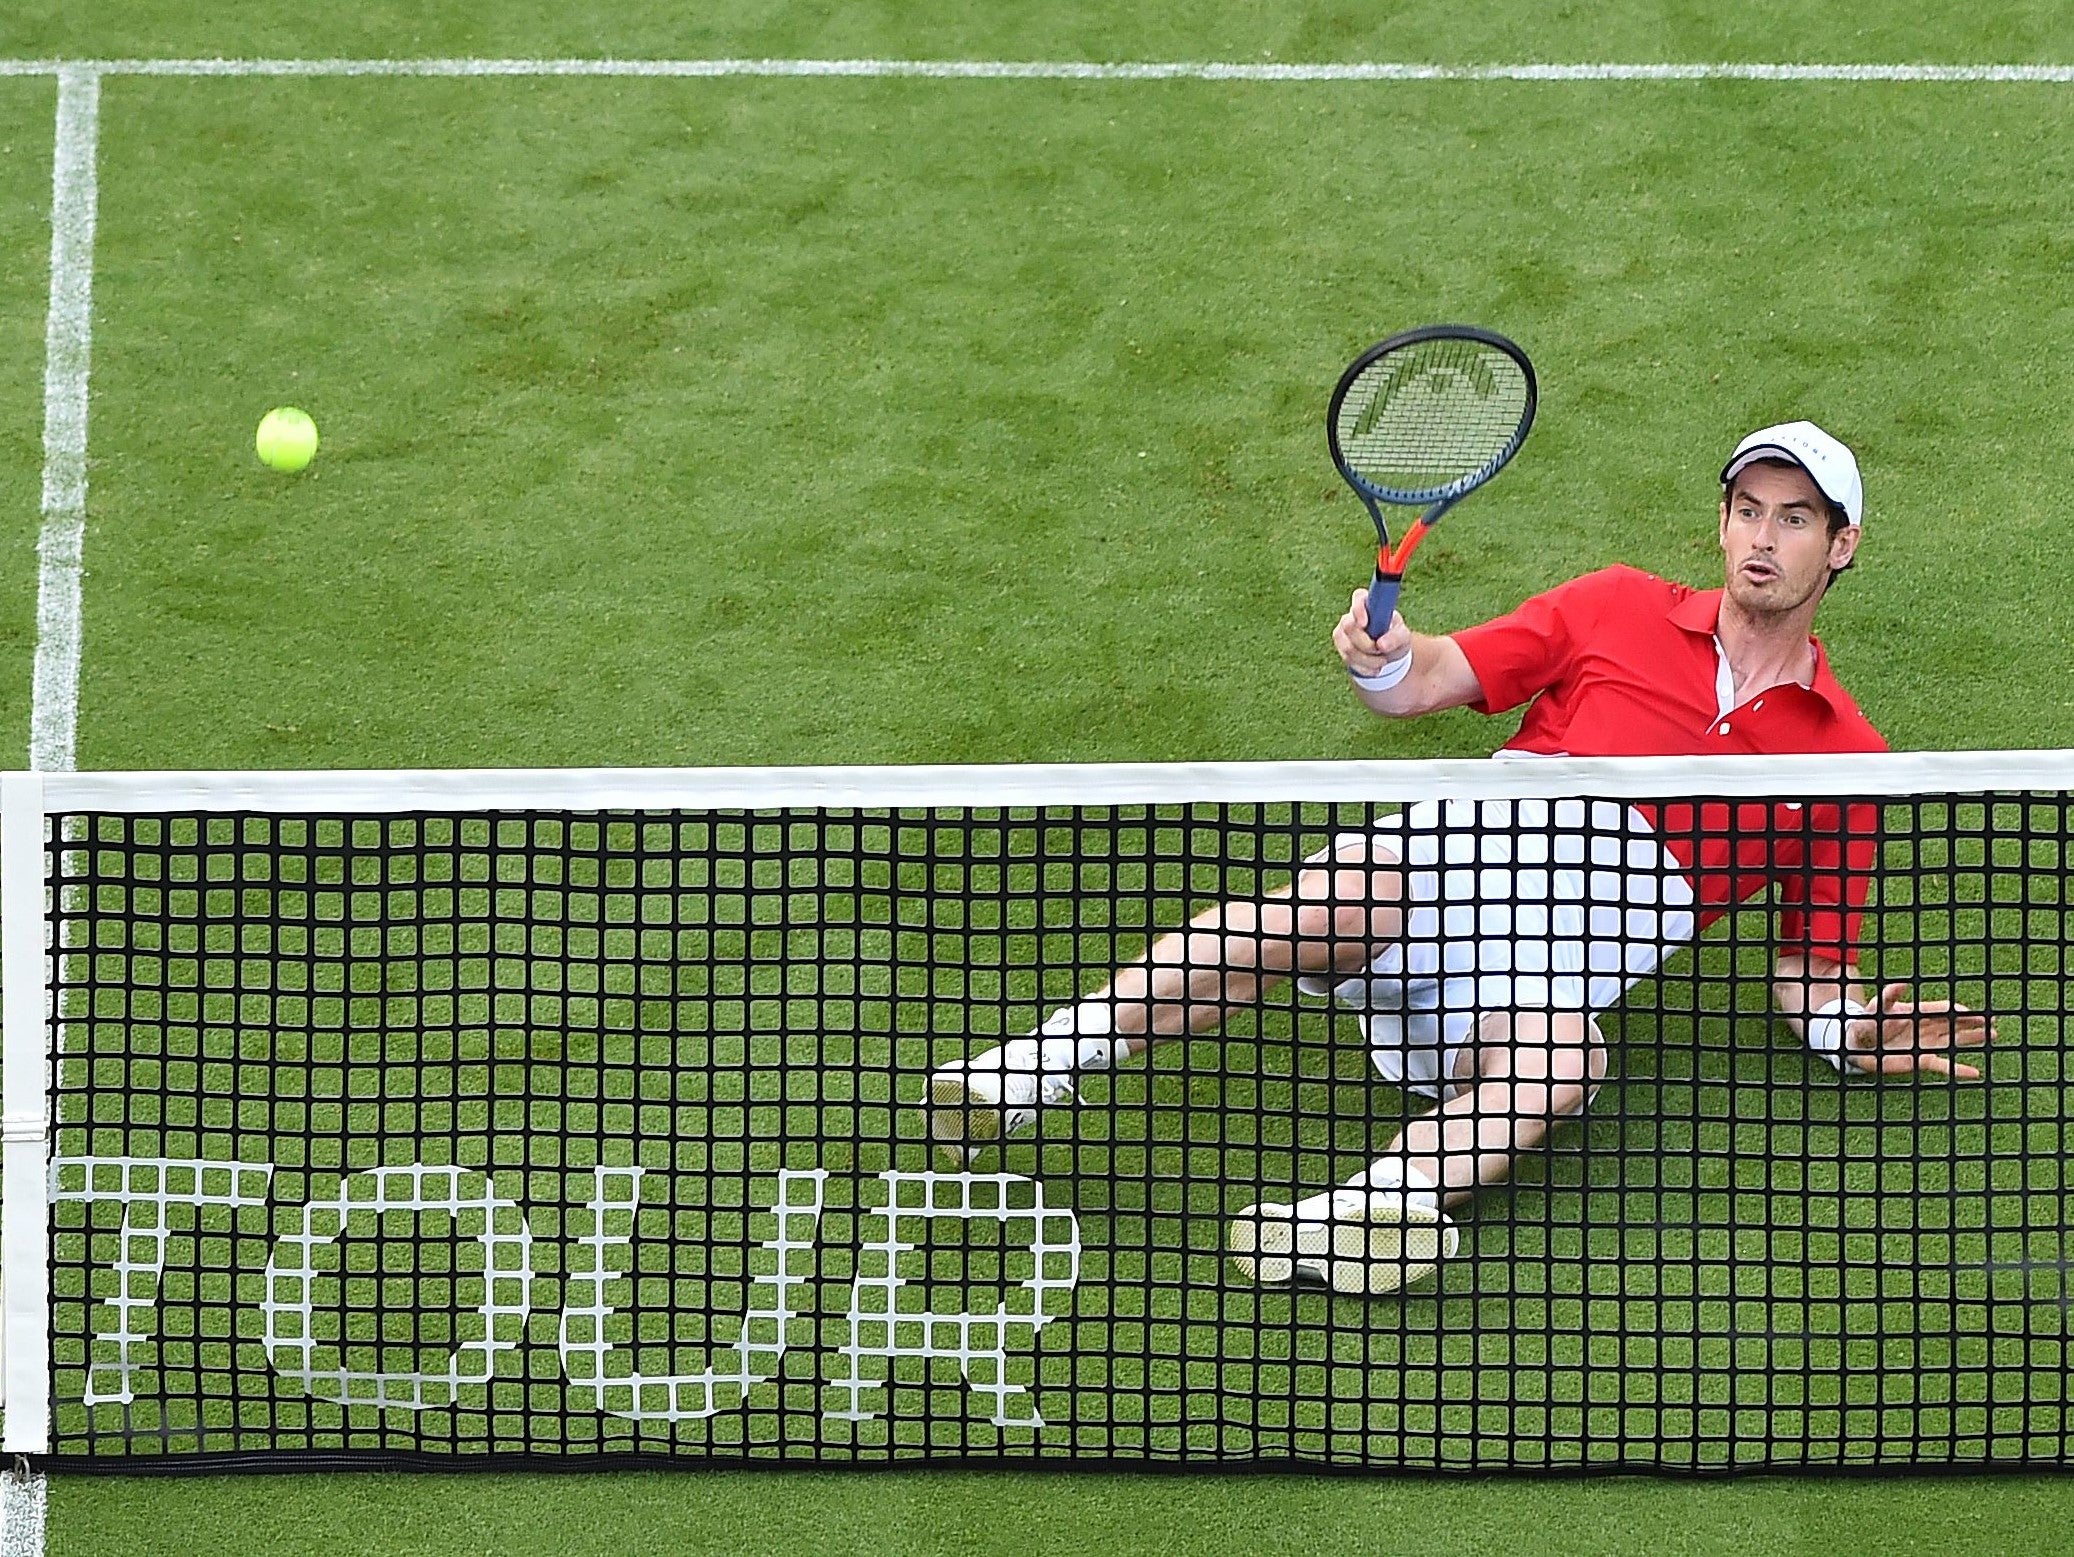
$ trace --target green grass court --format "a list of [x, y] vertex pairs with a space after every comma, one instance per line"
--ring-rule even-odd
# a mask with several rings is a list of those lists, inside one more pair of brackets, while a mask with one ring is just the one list
[[[1719, 458], [1748, 427], [1805, 413], [1847, 436], [1867, 468], [1867, 542], [1819, 628], [1846, 684], [1897, 748], [2074, 747], [2074, 593], [2058, 536], [2074, 487], [2062, 453], [2072, 422], [2068, 84], [1022, 82], [925, 80], [109, 79], [102, 84], [79, 764], [83, 768], [633, 765], [1481, 755], [1506, 731], [1466, 713], [1386, 728], [1347, 698], [1327, 634], [1365, 567], [1366, 519], [1324, 456], [1324, 396], [1355, 349], [1429, 317], [1487, 322], [1525, 343], [1542, 375], [1541, 420], [1521, 457], [1424, 549], [1407, 610], [1436, 630], [1483, 618], [1570, 574], [1617, 559], [1708, 585]], [[2011, 1552], [2055, 1549], [2074, 1506], [2067, 1478], [1548, 1482], [1236, 1475], [790, 1472], [55, 1479], [52, 1553], [804, 1551], [808, 1552]], [[1617, 4], [1099, 6], [654, 5], [224, 10], [109, 0], [0, 18], [0, 58], [555, 56], [1012, 59], [2069, 63], [2074, 23], [2063, 5]], [[0, 567], [0, 725], [26, 732], [33, 649], [54, 83], [0, 77]], [[1114, 1086], [1133, 1106], [1083, 1124], [1170, 1142], [1224, 1083], [1273, 1103], [1329, 1099], [1350, 1159], [1397, 1111], [1353, 1043], [1288, 1042], [1285, 1013], [1258, 1044], [1167, 1060]], [[1595, 1131], [1725, 1109], [1726, 1085], [1801, 1063], [1709, 1011], [1682, 1074], [1627, 1074]], [[1835, 1120], [1749, 1119], [1757, 1149], [1896, 1126], [1992, 1130], [1975, 1101], [1854, 1093]], [[2062, 1059], [2006, 1056], [2037, 1173], [2060, 1173]], [[1220, 1138], [1186, 1160], [1199, 1171], [1317, 1176], [1323, 1144]], [[300, 479], [258, 467], [250, 429], [283, 402], [314, 413], [325, 447]], [[1219, 1183], [1176, 1180], [1213, 1269]], [[1265, 1297], [1290, 1345], [1366, 1346], [1354, 1324], [1306, 1340], [1287, 1297]], [[1561, 1215], [1562, 1183], [1521, 1189], [1527, 1233]]]

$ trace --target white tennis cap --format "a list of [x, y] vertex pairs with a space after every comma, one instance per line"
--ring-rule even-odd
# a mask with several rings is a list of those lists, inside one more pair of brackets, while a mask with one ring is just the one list
[[1851, 525], [1862, 525], [1863, 488], [1857, 461], [1847, 446], [1812, 422], [1797, 421], [1771, 426], [1749, 434], [1737, 446], [1720, 477], [1724, 488], [1747, 466], [1764, 459], [1783, 459], [1803, 468], [1829, 500], [1843, 508]]

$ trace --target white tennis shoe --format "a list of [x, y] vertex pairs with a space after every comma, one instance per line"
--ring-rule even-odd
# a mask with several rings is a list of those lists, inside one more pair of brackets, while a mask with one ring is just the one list
[[1333, 1193], [1329, 1215], [1319, 1216], [1289, 1204], [1259, 1203], [1238, 1214], [1229, 1225], [1228, 1248], [1236, 1267], [1249, 1281], [1264, 1285], [1309, 1284], [1348, 1294], [1386, 1296], [1429, 1277], [1459, 1248], [1459, 1228], [1435, 1207], [1396, 1190], [1343, 1190]]
[[931, 1073], [927, 1117], [929, 1138], [939, 1147], [969, 1162], [977, 1150], [1035, 1130], [1041, 1106], [1071, 1101], [1075, 1092], [1066, 1077], [1041, 1076], [1033, 1069], [1007, 1069], [1001, 1047]]

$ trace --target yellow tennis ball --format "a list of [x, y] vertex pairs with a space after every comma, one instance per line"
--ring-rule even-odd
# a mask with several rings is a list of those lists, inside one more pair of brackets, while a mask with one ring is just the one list
[[303, 470], [315, 456], [319, 441], [316, 425], [311, 417], [301, 410], [290, 406], [270, 410], [260, 422], [255, 441], [258, 458], [272, 469], [291, 473]]

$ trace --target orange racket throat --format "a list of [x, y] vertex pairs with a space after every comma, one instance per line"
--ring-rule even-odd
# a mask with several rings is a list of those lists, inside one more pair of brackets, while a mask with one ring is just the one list
[[1425, 520], [1421, 519], [1414, 524], [1394, 550], [1384, 548], [1378, 552], [1378, 571], [1386, 576], [1402, 574], [1408, 561], [1426, 536], [1429, 528]]

